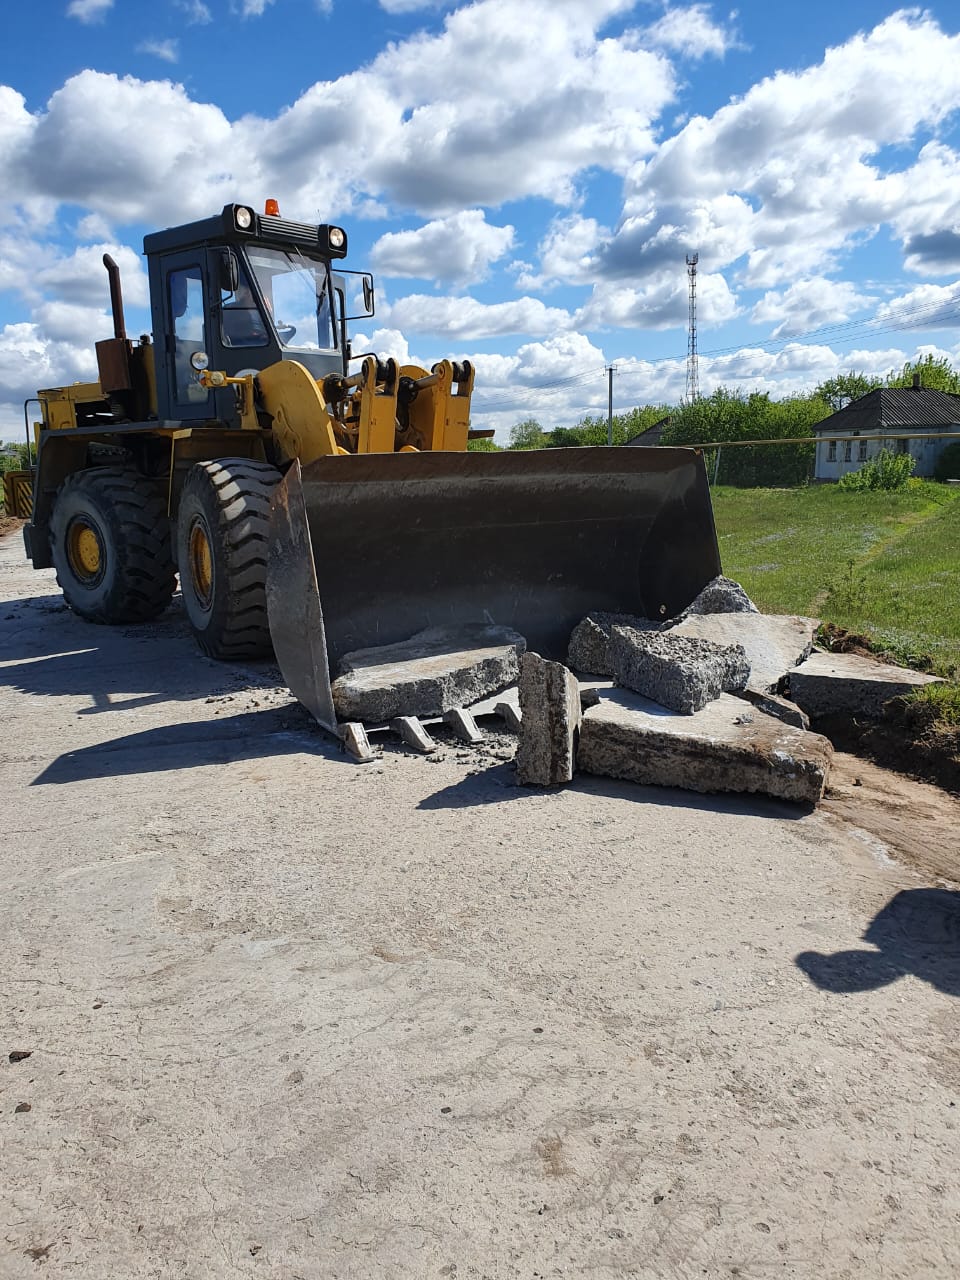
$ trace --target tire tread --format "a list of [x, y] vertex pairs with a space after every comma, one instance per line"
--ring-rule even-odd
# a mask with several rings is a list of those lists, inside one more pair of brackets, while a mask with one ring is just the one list
[[265, 585], [271, 497], [281, 475], [272, 465], [244, 458], [224, 458], [196, 464], [185, 482], [184, 490], [204, 489], [217, 505], [217, 529], [222, 538], [229, 586], [226, 607], [208, 635], [194, 626], [195, 637], [201, 649], [211, 657], [228, 660], [269, 656], [272, 652], [267, 615]]
[[[176, 584], [164, 487], [162, 483], [140, 474], [132, 465], [118, 462], [74, 472], [65, 479], [58, 492], [57, 502], [73, 493], [88, 494], [114, 516], [117, 568], [116, 586], [108, 598], [92, 605], [83, 598], [61, 567], [57, 566], [57, 581], [70, 608], [90, 621], [109, 624], [147, 622], [162, 613], [170, 603]], [[55, 560], [58, 528], [54, 518]]]

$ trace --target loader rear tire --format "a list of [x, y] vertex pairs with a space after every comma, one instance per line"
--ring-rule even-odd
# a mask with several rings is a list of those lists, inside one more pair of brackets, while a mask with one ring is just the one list
[[281, 474], [269, 464], [236, 457], [198, 463], [187, 474], [180, 499], [177, 534], [177, 559], [183, 600], [197, 644], [210, 657], [222, 660], [268, 657], [272, 652], [267, 616], [265, 588], [270, 501]]
[[52, 557], [58, 584], [69, 607], [86, 620], [103, 624], [141, 623], [157, 616], [169, 605], [176, 585], [165, 490], [162, 484], [141, 475], [133, 466], [118, 464], [90, 468], [70, 474], [59, 488], [51, 518]]

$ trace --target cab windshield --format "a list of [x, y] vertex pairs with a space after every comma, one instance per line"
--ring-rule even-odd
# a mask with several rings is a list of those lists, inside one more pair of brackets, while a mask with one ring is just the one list
[[337, 346], [330, 300], [330, 286], [328, 266], [324, 261], [311, 258], [295, 249], [285, 251], [256, 246], [248, 250], [249, 259], [281, 345], [288, 350], [331, 350]]

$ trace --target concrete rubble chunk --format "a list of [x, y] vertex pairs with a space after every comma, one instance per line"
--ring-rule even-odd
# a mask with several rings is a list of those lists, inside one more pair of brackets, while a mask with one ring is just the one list
[[693, 715], [677, 715], [630, 691], [618, 689], [604, 692], [599, 703], [583, 713], [576, 764], [583, 771], [649, 785], [671, 786], [699, 792], [749, 792], [815, 805], [822, 799], [834, 752], [828, 739], [784, 724], [726, 693]]
[[746, 688], [759, 693], [776, 692], [783, 678], [811, 654], [819, 623], [817, 619], [794, 615], [771, 615], [743, 612], [690, 614], [670, 630], [668, 634], [708, 640], [721, 645], [739, 644], [745, 650], [750, 671]]
[[780, 720], [784, 723], [807, 731], [810, 726], [809, 716], [793, 702], [779, 694], [756, 692], [748, 688], [737, 695], [765, 714]]
[[340, 675], [331, 683], [334, 702], [339, 718], [382, 725], [402, 716], [439, 716], [450, 709], [467, 706], [511, 684], [518, 676], [520, 656], [527, 646], [523, 637], [507, 627], [478, 624], [452, 628], [434, 627], [421, 631], [407, 640], [395, 644], [356, 651], [343, 656]]
[[724, 692], [734, 692], [745, 687], [749, 674], [745, 651], [738, 645], [718, 645], [710, 641], [660, 632], [640, 632], [633, 628], [614, 626], [611, 633], [610, 651], [615, 677], [618, 683], [676, 712], [693, 714]]
[[788, 696], [814, 720], [833, 714], [860, 715], [867, 719], [881, 719], [884, 705], [887, 701], [927, 684], [941, 682], [939, 677], [892, 665], [877, 662], [853, 653], [825, 653], [816, 651], [800, 666], [790, 672], [788, 679]]
[[739, 583], [721, 575], [710, 581], [690, 604], [676, 618], [668, 620], [662, 624], [662, 629], [670, 629], [678, 622], [691, 615], [701, 615], [719, 613], [755, 613], [760, 612]]
[[639, 631], [657, 631], [660, 624], [631, 615], [599, 611], [589, 613], [574, 629], [569, 640], [567, 659], [569, 667], [587, 674], [606, 676], [613, 675], [609, 652], [611, 628], [615, 625], [629, 626]]
[[577, 741], [581, 722], [580, 690], [575, 676], [563, 664], [546, 660], [534, 653], [526, 652], [521, 659], [519, 690], [520, 710], [519, 741], [516, 758], [518, 779], [522, 784], [550, 786], [570, 782], [574, 773]]

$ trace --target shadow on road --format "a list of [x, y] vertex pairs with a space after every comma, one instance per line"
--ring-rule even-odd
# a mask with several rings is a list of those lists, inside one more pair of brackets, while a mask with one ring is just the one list
[[836, 993], [854, 993], [874, 990], [911, 974], [949, 995], [960, 996], [960, 891], [928, 888], [899, 891], [875, 917], [862, 937], [878, 950], [851, 950], [828, 955], [810, 951], [801, 953], [794, 959], [798, 967], [821, 989]]
[[659, 804], [675, 809], [693, 809], [751, 816], [773, 817], [779, 821], [803, 819], [810, 811], [808, 807], [758, 795], [725, 794], [702, 794], [674, 788], [641, 785], [621, 780], [579, 774], [566, 788], [518, 785], [513, 764], [503, 763], [473, 774], [423, 799], [417, 807], [421, 810], [457, 809], [507, 802], [513, 800], [557, 796], [567, 789], [605, 799], [621, 799], [636, 803]]
[[530, 789], [517, 786], [512, 764], [502, 763], [472, 774], [422, 799], [417, 807], [420, 811], [449, 810], [503, 803], [531, 797]]
[[71, 696], [88, 698], [91, 704], [76, 712], [80, 715], [93, 715], [112, 710], [126, 710], [169, 701], [191, 701], [247, 689], [284, 685], [279, 671], [272, 662], [216, 663], [200, 653], [192, 637], [179, 596], [157, 620], [133, 626], [104, 626], [84, 621], [51, 595], [0, 604], [0, 688], [8, 687], [31, 696]]
[[87, 780], [178, 770], [185, 768], [302, 753], [342, 759], [355, 768], [332, 739], [323, 734], [301, 707], [287, 707], [243, 713], [216, 719], [166, 725], [62, 754], [36, 777], [32, 785], [61, 784]]

